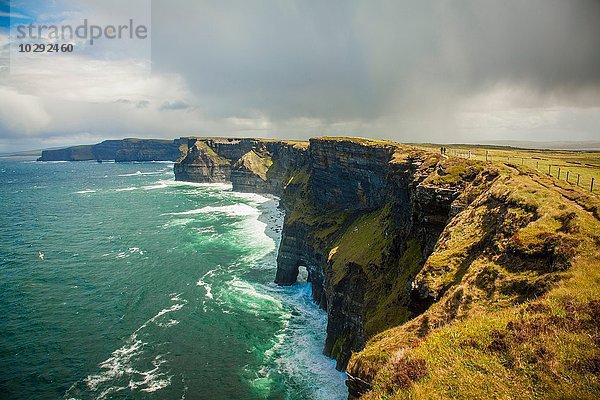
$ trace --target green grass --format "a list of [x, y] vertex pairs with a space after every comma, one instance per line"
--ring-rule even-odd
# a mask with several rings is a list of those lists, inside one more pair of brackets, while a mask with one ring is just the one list
[[483, 170], [483, 165], [480, 163], [457, 159], [449, 159], [439, 163], [437, 168], [434, 173], [427, 177], [425, 181], [426, 183], [438, 186], [453, 186], [464, 182], [468, 180], [472, 180], [476, 176]]
[[311, 138], [311, 141], [329, 141], [346, 142], [359, 144], [364, 146], [375, 147], [396, 147], [400, 145], [395, 142], [387, 140], [382, 140], [366, 138], [359, 137], [329, 136], [322, 136], [324, 137]]
[[[600, 398], [600, 367], [600, 223], [598, 217], [599, 199], [580, 188], [557, 184], [555, 180], [530, 171], [494, 163], [489, 164], [452, 157], [428, 168], [436, 170], [424, 182], [442, 187], [463, 181], [472, 167], [477, 175], [465, 188], [459, 199], [467, 199], [464, 210], [449, 223], [414, 281], [427, 288], [436, 301], [426, 312], [371, 337], [365, 348], [352, 356], [348, 369], [351, 374], [372, 382], [373, 390], [363, 397], [367, 399], [425, 399], [434, 398], [479, 399]], [[365, 326], [381, 319], [375, 310], [365, 322]], [[383, 296], [382, 304], [391, 309], [395, 306]], [[406, 277], [398, 276], [398, 282], [408, 283]], [[414, 249], [407, 259], [416, 259]], [[397, 162], [403, 162], [403, 156], [398, 155]]]
[[333, 274], [330, 279], [335, 286], [346, 274], [346, 269], [349, 263], [353, 263], [367, 269], [370, 264], [381, 265], [385, 250], [390, 241], [385, 239], [385, 231], [389, 223], [390, 205], [383, 208], [364, 215], [358, 218], [345, 232], [336, 242], [330, 254], [329, 258], [332, 263], [332, 270]]
[[[502, 148], [473, 145], [467, 146], [444, 145], [448, 149], [447, 154], [451, 157], [469, 158], [473, 160], [503, 163], [519, 167], [525, 167], [541, 175], [549, 175], [568, 182], [573, 185], [578, 185], [588, 191], [591, 187], [591, 179], [594, 178], [594, 188], [593, 193], [600, 194], [600, 152], [580, 151], [536, 150], [509, 148]], [[415, 144], [419, 148], [438, 153], [442, 145], [430, 144]]]
[[[408, 241], [406, 249], [400, 258], [396, 267], [391, 269], [386, 275], [378, 276], [377, 270], [371, 274], [371, 279], [375, 284], [371, 291], [366, 296], [367, 311], [365, 315], [364, 329], [366, 334], [370, 337], [390, 327], [399, 325], [409, 320], [410, 314], [404, 305], [402, 301], [406, 296], [406, 284], [418, 271], [421, 266], [422, 251], [421, 246], [417, 240], [412, 239]], [[390, 288], [389, 282], [393, 283]], [[389, 289], [384, 289], [387, 285]]]
[[403, 357], [423, 360], [428, 372], [405, 387], [400, 387], [391, 378], [396, 367], [390, 357], [385, 373], [379, 374], [374, 383], [374, 391], [365, 397], [370, 399], [391, 397], [396, 399], [427, 398], [480, 399], [595, 398], [600, 394], [597, 372], [598, 364], [598, 349], [593, 337], [597, 334], [598, 302], [580, 303], [567, 299], [553, 309], [547, 308], [543, 302], [532, 303], [509, 310], [476, 316], [466, 321], [460, 321], [434, 333], [401, 353]]
[[268, 171], [273, 164], [271, 157], [267, 154], [259, 154], [256, 150], [251, 150], [244, 155], [236, 162], [236, 167], [251, 172], [265, 181], [267, 180]]
[[194, 145], [197, 150], [198, 151], [203, 153], [211, 159], [215, 166], [219, 166], [231, 165], [230, 161], [225, 158], [220, 156], [209, 146], [205, 142], [201, 141], [196, 141]]

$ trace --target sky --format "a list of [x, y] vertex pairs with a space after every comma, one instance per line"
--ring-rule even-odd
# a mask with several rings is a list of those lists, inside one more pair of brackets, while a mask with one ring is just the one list
[[[499, 0], [361, 1], [151, 0], [47, 0], [0, 0], [0, 152], [45, 148], [98, 142], [105, 139], [129, 137], [170, 138], [193, 135], [305, 139], [325, 135], [361, 136], [408, 142], [472, 143], [507, 140], [552, 141], [600, 140], [600, 0]], [[74, 43], [74, 53], [18, 55], [14, 29], [17, 24], [81, 24], [84, 18], [103, 27], [132, 20], [149, 26], [149, 37], [143, 40], [100, 40], [93, 46], [81, 38], [65, 42]]]

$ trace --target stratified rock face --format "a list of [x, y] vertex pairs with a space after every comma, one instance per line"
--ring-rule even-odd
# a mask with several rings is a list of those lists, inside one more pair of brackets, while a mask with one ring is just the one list
[[42, 150], [42, 156], [37, 159], [39, 161], [79, 161], [94, 160], [95, 156], [93, 152], [93, 145], [82, 145], [80, 146], [75, 146], [63, 149], [47, 150]]
[[[176, 161], [180, 156], [180, 144], [177, 140], [173, 141], [159, 140], [143, 140], [130, 139], [122, 141], [121, 147], [115, 152], [115, 162], [138, 161]], [[95, 150], [98, 155], [99, 149], [97, 144]]]
[[75, 146], [63, 149], [49, 150], [42, 151], [42, 155], [37, 161], [76, 161], [99, 160], [114, 160], [118, 162], [137, 161], [174, 161], [178, 159], [180, 155], [180, 140], [135, 139], [124, 139], [122, 140], [107, 140], [95, 145], [91, 145]]
[[302, 167], [307, 161], [306, 142], [301, 142], [266, 140], [261, 139], [201, 138], [186, 138], [187, 142], [183, 151], [184, 155], [179, 159], [174, 167], [176, 180], [199, 182], [222, 182], [231, 181], [234, 190], [245, 192], [268, 193], [279, 195], [283, 194], [283, 189], [292, 172]]
[[179, 180], [205, 183], [216, 182], [229, 182], [231, 174], [231, 165], [230, 161], [220, 156], [203, 141], [197, 140], [190, 140], [184, 148], [188, 150], [177, 162], [174, 166], [175, 179]]
[[[299, 266], [307, 266], [315, 300], [327, 308], [328, 316], [327, 336], [324, 352], [337, 360], [338, 369], [344, 369], [352, 352], [362, 349], [367, 338], [426, 309], [428, 300], [412, 301], [410, 282], [432, 250], [449, 217], [452, 203], [458, 195], [460, 188], [446, 188], [424, 183], [424, 179], [434, 172], [436, 157], [431, 160], [432, 165], [424, 165], [424, 161], [433, 155], [414, 152], [414, 158], [406, 157], [399, 162], [393, 160], [394, 155], [408, 150], [389, 143], [351, 139], [317, 138], [310, 141], [308, 164], [304, 171], [298, 172], [298, 184], [289, 184], [282, 200], [287, 211], [278, 258], [277, 284], [290, 285], [296, 282]], [[398, 275], [405, 274], [403, 284], [393, 287]]]
[[391, 146], [369, 147], [352, 140], [335, 140], [311, 139], [310, 144], [311, 186], [315, 189], [311, 191], [314, 203], [322, 205], [324, 209], [332, 208], [337, 209], [352, 210], [371, 209], [381, 206], [386, 200], [388, 190], [387, 185], [388, 163], [395, 149]]
[[268, 193], [273, 193], [272, 182], [268, 180], [267, 173], [273, 163], [270, 154], [263, 148], [258, 149], [253, 149], [244, 154], [240, 159], [234, 163], [231, 178], [233, 185], [234, 183], [235, 190], [245, 192]]

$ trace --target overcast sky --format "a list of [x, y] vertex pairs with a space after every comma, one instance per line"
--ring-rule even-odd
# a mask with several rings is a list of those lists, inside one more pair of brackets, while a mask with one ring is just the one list
[[600, 1], [561, 0], [383, 1], [330, 1], [174, 0], [134, 1], [98, 0], [11, 1], [0, 0], [0, 21], [6, 28], [9, 13], [13, 14], [12, 23], [81, 23], [84, 18], [102, 24], [119, 24], [132, 18], [149, 24], [151, 37], [144, 41], [99, 42], [92, 48], [77, 41], [75, 53], [36, 58], [29, 62], [7, 66], [10, 43], [8, 29], [0, 30], [0, 69], [0, 152], [96, 142], [109, 138], [140, 137], [172, 138], [186, 135], [274, 137], [303, 139], [321, 135], [348, 135], [416, 142], [478, 142], [500, 140], [600, 140]]

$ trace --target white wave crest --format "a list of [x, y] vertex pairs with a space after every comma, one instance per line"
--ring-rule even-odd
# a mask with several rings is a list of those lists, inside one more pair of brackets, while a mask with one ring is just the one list
[[213, 299], [212, 291], [211, 285], [204, 280], [207, 279], [214, 277], [217, 269], [214, 269], [207, 272], [197, 281], [196, 285], [204, 288], [206, 292], [205, 297], [207, 299]]
[[117, 175], [120, 177], [140, 176], [145, 175], [160, 175], [165, 173], [165, 170], [156, 171], [150, 172], [142, 172], [138, 170], [134, 173], [124, 174]]
[[173, 179], [162, 179], [154, 183], [160, 185], [168, 186], [185, 187], [189, 187], [212, 188], [222, 190], [229, 190], [233, 187], [231, 183], [201, 183], [197, 182], [177, 181]]
[[197, 209], [190, 210], [182, 212], [173, 213], [169, 213], [166, 215], [193, 215], [198, 214], [217, 213], [221, 213], [226, 214], [232, 216], [257, 216], [261, 213], [259, 210], [247, 204], [240, 203], [238, 204], [223, 206], [207, 206]]
[[265, 203], [273, 199], [270, 198], [256, 193], [235, 192], [231, 192], [231, 193], [234, 197], [249, 200], [253, 202], [253, 203], [260, 204]]
[[[171, 300], [175, 299], [179, 302], [161, 310], [132, 333], [123, 346], [112, 352], [110, 357], [98, 365], [103, 371], [95, 375], [90, 375], [85, 378], [84, 382], [89, 390], [96, 392], [101, 391], [97, 398], [102, 399], [107, 398], [112, 393], [127, 389], [138, 389], [144, 392], [153, 392], [168, 386], [171, 381], [171, 376], [160, 370], [160, 366], [166, 362], [161, 354], [155, 356], [152, 362], [154, 368], [147, 371], [139, 371], [134, 368], [135, 364], [142, 355], [144, 347], [148, 344], [142, 341], [138, 336], [148, 325], [154, 323], [158, 326], [169, 327], [176, 325], [180, 322], [171, 318], [165, 322], [156, 321], [162, 316], [182, 309], [187, 301], [178, 295], [172, 297]], [[119, 386], [116, 381], [126, 376], [128, 381], [127, 386]], [[105, 389], [103, 384], [107, 382], [111, 382]]]

